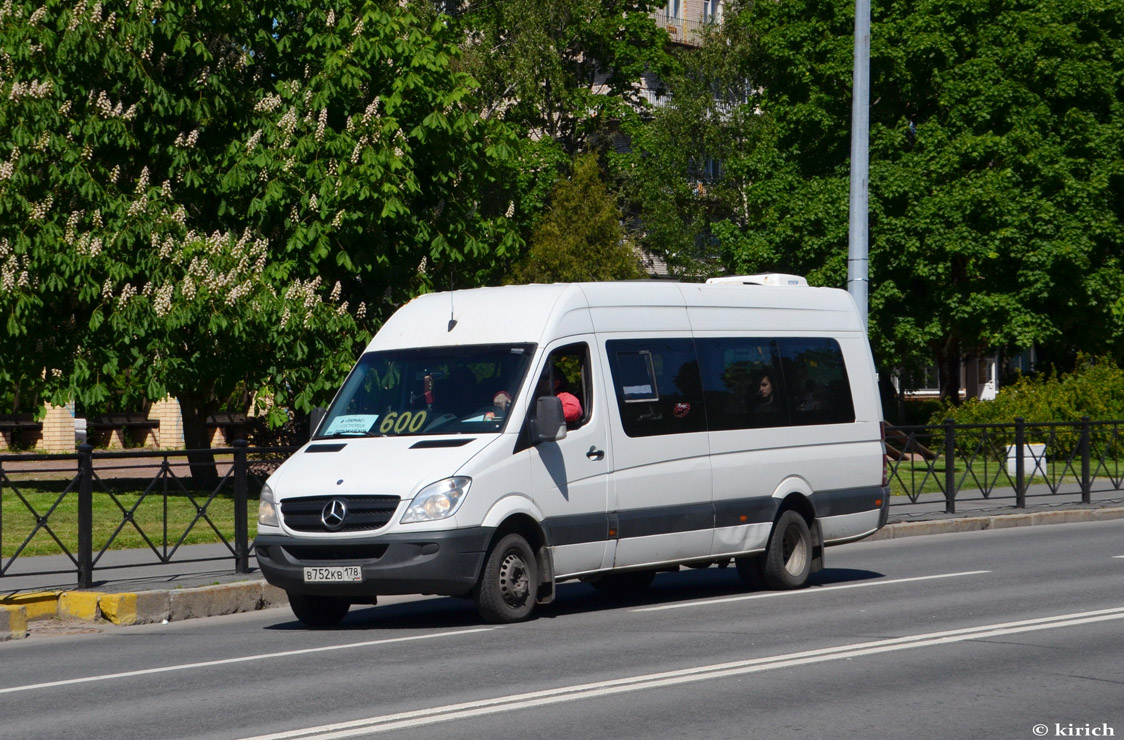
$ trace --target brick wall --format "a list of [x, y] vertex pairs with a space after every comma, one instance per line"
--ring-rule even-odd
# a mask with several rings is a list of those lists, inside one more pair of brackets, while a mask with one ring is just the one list
[[47, 404], [46, 415], [42, 421], [42, 431], [37, 447], [47, 452], [56, 453], [74, 452], [76, 448], [75, 443], [75, 428], [74, 403], [72, 402], [64, 406], [55, 406]]
[[157, 448], [166, 450], [184, 449], [185, 445], [184, 441], [182, 416], [179, 402], [175, 398], [166, 397], [162, 400], [152, 404], [148, 414], [149, 419], [159, 421], [159, 427], [155, 431]]

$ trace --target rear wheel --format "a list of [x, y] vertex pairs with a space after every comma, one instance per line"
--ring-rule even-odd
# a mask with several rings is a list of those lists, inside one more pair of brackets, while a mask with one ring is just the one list
[[537, 565], [533, 552], [524, 538], [517, 534], [508, 534], [499, 540], [489, 553], [473, 595], [479, 614], [488, 623], [509, 623], [523, 620], [529, 616], [535, 605], [538, 582], [537, 575]]
[[299, 594], [290, 592], [288, 596], [290, 606], [295, 616], [307, 626], [315, 628], [333, 627], [339, 624], [350, 610], [350, 603], [334, 597], [318, 595]]
[[771, 533], [765, 553], [761, 557], [761, 574], [766, 586], [776, 590], [787, 590], [803, 587], [810, 572], [813, 555], [813, 546], [811, 534], [807, 523], [797, 511], [787, 510], [781, 514]]

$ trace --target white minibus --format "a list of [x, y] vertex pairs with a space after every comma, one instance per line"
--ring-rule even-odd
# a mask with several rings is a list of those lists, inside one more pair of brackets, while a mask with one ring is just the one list
[[505, 286], [422, 295], [397, 311], [376, 334], [341, 387], [312, 439], [276, 470], [261, 493], [255, 553], [264, 577], [287, 592], [293, 613], [308, 626], [332, 626], [344, 618], [351, 604], [374, 604], [380, 594], [470, 595], [483, 619], [496, 624], [521, 620], [554, 598], [556, 582], [579, 578], [608, 593], [644, 589], [657, 571], [732, 562], [746, 583], [778, 589], [798, 588], [824, 563], [824, 547], [864, 538], [885, 524], [888, 508], [879, 398], [871, 353], [855, 303], [844, 290], [808, 287], [803, 278], [773, 274], [709, 280], [707, 284], [636, 282]]

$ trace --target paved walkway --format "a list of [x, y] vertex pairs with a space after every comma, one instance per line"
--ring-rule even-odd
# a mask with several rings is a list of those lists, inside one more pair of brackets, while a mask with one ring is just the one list
[[[182, 545], [174, 554], [171, 562], [163, 564], [151, 549], [138, 549], [107, 551], [94, 565], [92, 590], [105, 592], [184, 588], [262, 578], [251, 554], [249, 575], [234, 572], [234, 555], [222, 544]], [[66, 555], [21, 557], [11, 562], [0, 581], [0, 598], [27, 591], [77, 590], [77, 567]]]

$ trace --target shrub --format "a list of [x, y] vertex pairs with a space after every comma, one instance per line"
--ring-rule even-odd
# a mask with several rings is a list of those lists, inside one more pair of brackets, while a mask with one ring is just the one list
[[1013, 423], [1018, 416], [1029, 422], [1073, 422], [1087, 416], [1096, 421], [1119, 420], [1124, 419], [1124, 371], [1107, 357], [1095, 358], [1079, 357], [1077, 369], [1068, 374], [1031, 377], [1022, 376], [1014, 384], [1001, 388], [993, 402], [970, 399], [959, 407], [945, 405], [930, 417], [930, 424], [941, 424], [947, 417], [959, 424], [988, 424]]

